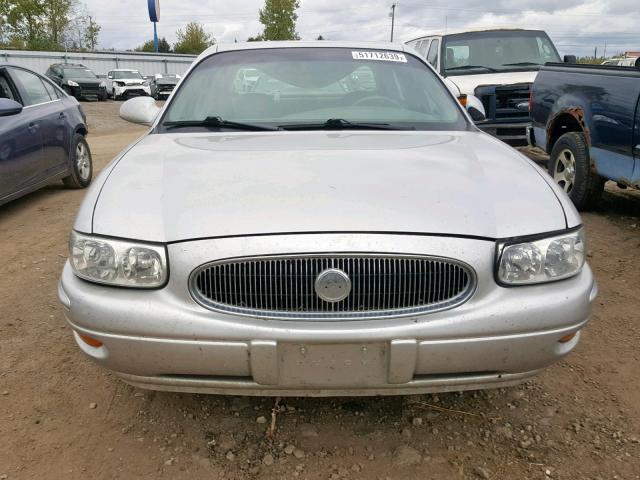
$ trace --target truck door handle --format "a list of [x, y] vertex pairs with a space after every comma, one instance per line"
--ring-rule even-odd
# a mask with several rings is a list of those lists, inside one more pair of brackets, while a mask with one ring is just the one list
[[61, 112], [59, 115], [59, 119], [62, 120], [66, 119], [67, 116], [66, 115], [64, 112]]
[[35, 133], [39, 129], [39, 125], [37, 123], [33, 122], [32, 122], [30, 123], [29, 123], [27, 128], [30, 133]]

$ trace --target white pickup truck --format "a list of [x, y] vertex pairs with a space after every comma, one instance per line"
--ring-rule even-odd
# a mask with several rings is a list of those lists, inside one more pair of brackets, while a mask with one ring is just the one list
[[458, 89], [459, 97], [476, 96], [482, 104], [484, 118], [476, 123], [480, 128], [512, 145], [526, 145], [526, 129], [529, 124], [529, 91], [541, 66], [548, 62], [560, 62], [560, 57], [553, 43], [544, 31], [499, 29], [495, 30], [471, 31], [425, 36], [406, 42], [420, 53], [445, 78]]
[[106, 82], [107, 90], [107, 94], [115, 100], [122, 99], [131, 96], [151, 96], [150, 87], [138, 70], [126, 69], [116, 69], [108, 72]]

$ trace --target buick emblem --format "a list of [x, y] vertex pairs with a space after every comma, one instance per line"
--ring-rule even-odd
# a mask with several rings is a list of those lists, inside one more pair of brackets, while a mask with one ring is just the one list
[[339, 269], [328, 269], [321, 272], [318, 276], [315, 282], [315, 293], [323, 300], [330, 303], [335, 303], [345, 299], [351, 293], [351, 281], [348, 275], [343, 271]]

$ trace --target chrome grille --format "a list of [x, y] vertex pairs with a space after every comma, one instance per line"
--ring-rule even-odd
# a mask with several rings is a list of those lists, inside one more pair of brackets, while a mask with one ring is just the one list
[[[475, 290], [475, 274], [469, 266], [459, 261], [439, 257], [351, 254], [314, 254], [310, 255], [244, 258], [231, 259], [203, 265], [192, 273], [190, 281], [191, 293], [197, 302], [209, 309], [243, 315], [289, 319], [336, 319], [404, 316], [453, 308], [466, 301]], [[349, 277], [352, 285], [350, 294], [343, 300], [333, 303], [322, 300], [315, 292], [315, 281], [320, 273], [331, 268], [343, 270]]]

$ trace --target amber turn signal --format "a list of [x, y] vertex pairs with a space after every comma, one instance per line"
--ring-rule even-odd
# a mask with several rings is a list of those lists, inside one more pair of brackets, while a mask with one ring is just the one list
[[560, 343], [567, 343], [573, 339], [576, 336], [578, 332], [573, 332], [562, 337], [557, 341]]
[[462, 106], [466, 107], [467, 103], [467, 95], [465, 94], [461, 95], [458, 98], [459, 101]]
[[82, 334], [78, 334], [79, 336], [84, 342], [90, 346], [97, 348], [102, 346], [104, 344], [101, 342], [91, 337]]

